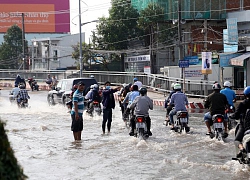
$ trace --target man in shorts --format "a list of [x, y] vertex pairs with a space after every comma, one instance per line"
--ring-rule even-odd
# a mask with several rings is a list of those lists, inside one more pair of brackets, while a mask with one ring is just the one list
[[80, 82], [76, 85], [78, 85], [78, 87], [76, 91], [74, 92], [72, 100], [73, 104], [71, 112], [71, 120], [72, 118], [71, 130], [73, 131], [73, 135], [75, 140], [81, 140], [81, 133], [83, 129], [83, 119], [82, 114], [83, 116], [84, 103], [84, 99], [83, 92], [85, 85], [83, 82]]

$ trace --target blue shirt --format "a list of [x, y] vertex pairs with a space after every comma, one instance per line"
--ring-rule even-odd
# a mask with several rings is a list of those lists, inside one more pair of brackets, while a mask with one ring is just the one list
[[233, 101], [235, 98], [236, 100], [236, 95], [234, 91], [228, 87], [226, 87], [226, 88], [221, 90], [220, 93], [224, 94], [225, 95], [230, 106], [234, 106]]
[[186, 111], [186, 105], [188, 105], [188, 101], [186, 95], [183, 93], [179, 91], [178, 91], [171, 96], [170, 104], [175, 106], [176, 111]]
[[129, 105], [131, 104], [132, 104], [132, 103], [137, 96], [141, 96], [140, 95], [139, 91], [134, 91], [127, 93], [127, 94], [125, 98], [122, 103], [124, 103], [122, 104], [126, 103], [127, 100]]
[[78, 110], [78, 114], [81, 115], [83, 114], [84, 104], [84, 98], [83, 93], [78, 90], [76, 90], [73, 95], [73, 96], [72, 100], [73, 104], [71, 112], [72, 115], [76, 114], [75, 113], [75, 107], [74, 102], [77, 102]]

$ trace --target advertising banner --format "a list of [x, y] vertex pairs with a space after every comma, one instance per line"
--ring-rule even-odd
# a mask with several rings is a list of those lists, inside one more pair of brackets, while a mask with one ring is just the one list
[[26, 33], [66, 33], [70, 32], [70, 17], [69, 0], [35, 0], [37, 1], [31, 0], [1, 0], [0, 5], [0, 33], [6, 33], [7, 29], [15, 24], [22, 28], [22, 14], [24, 14], [24, 24]]
[[212, 52], [202, 52], [202, 74], [212, 74]]

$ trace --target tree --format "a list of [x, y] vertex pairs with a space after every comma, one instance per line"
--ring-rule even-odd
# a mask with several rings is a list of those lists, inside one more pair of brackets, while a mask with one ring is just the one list
[[110, 50], [116, 50], [127, 49], [129, 40], [136, 37], [140, 34], [140, 30], [137, 26], [137, 22], [139, 15], [139, 14], [136, 9], [132, 7], [130, 3], [127, 2], [127, 0], [112, 0], [111, 3], [111, 7], [109, 11], [109, 17], [107, 18], [103, 17], [99, 19], [99, 23], [97, 26], [97, 35], [96, 35], [99, 49], [100, 48]]
[[[83, 63], [82, 63], [84, 67], [84, 64], [89, 64], [88, 61], [92, 56], [92, 54], [89, 50], [90, 48], [90, 44], [88, 44], [84, 42], [82, 44], [82, 57]], [[73, 45], [72, 48], [73, 48], [72, 57], [74, 59], [79, 60], [80, 54], [80, 44], [78, 43], [77, 45]], [[77, 65], [78, 69], [80, 69], [80, 63], [79, 61]]]
[[23, 180], [27, 178], [27, 176], [23, 174], [23, 170], [22, 169], [18, 163], [16, 158], [15, 158], [13, 150], [10, 146], [4, 127], [5, 124], [0, 120], [0, 150], [1, 148], [0, 155], [0, 179], [3, 180], [14, 179], [19, 180]]
[[[23, 53], [22, 46], [23, 48], [22, 35], [22, 31], [17, 25], [13, 25], [13, 26], [9, 28], [4, 36], [4, 42], [1, 44], [0, 49], [0, 68], [18, 68], [18, 60], [21, 60], [23, 56], [22, 53]], [[27, 48], [27, 42], [25, 42], [26, 46]]]
[[150, 3], [145, 9], [140, 12], [140, 16], [138, 22], [138, 26], [142, 29], [144, 30], [145, 36], [144, 35], [145, 46], [149, 46], [151, 58], [151, 73], [155, 73], [156, 71], [155, 67], [156, 61], [156, 55], [154, 51], [155, 45], [157, 41], [157, 43], [167, 44], [171, 44], [173, 40], [173, 36], [175, 35], [177, 29], [171, 27], [173, 26], [169, 23], [164, 22], [164, 8], [158, 4], [156, 3]]

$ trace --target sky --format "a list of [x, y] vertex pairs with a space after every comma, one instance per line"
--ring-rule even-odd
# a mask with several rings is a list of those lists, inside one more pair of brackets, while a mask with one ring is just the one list
[[[81, 21], [82, 23], [89, 22], [95, 20], [99, 19], [98, 18], [103, 16], [108, 17], [109, 13], [108, 11], [111, 6], [111, 0], [82, 0], [81, 3], [81, 13], [82, 11]], [[77, 0], [70, 0], [70, 26], [71, 34], [75, 34], [79, 33], [79, 15], [78, 17], [79, 11], [79, 1]], [[85, 32], [85, 43], [89, 43], [90, 34], [91, 35], [93, 34], [90, 32], [97, 28], [96, 27], [96, 23], [88, 23], [90, 24], [83, 25], [82, 28], [82, 32]]]

